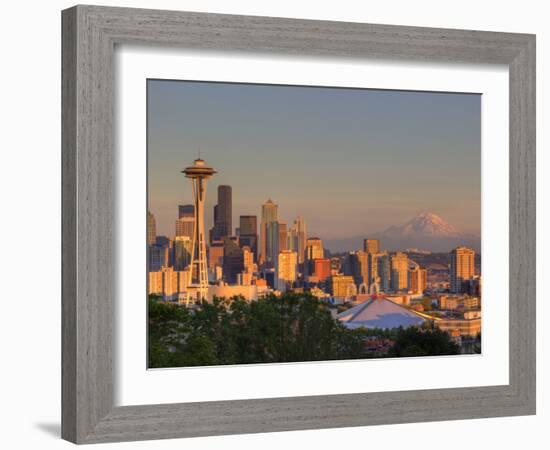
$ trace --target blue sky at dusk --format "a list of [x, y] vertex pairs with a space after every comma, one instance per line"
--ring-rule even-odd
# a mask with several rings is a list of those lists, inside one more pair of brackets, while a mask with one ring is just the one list
[[261, 204], [271, 197], [278, 205], [280, 219], [291, 223], [297, 215], [305, 217], [309, 233], [329, 240], [370, 234], [392, 225], [400, 225], [422, 211], [434, 212], [461, 231], [479, 233], [481, 207], [481, 95], [356, 89], [148, 80], [148, 208], [156, 217], [158, 234], [173, 235], [178, 204], [191, 203], [191, 184], [180, 172], [196, 158], [199, 145], [203, 159], [218, 171], [207, 187], [206, 226], [211, 226], [217, 186], [225, 183], [233, 187], [233, 227], [238, 226], [238, 215], [250, 214], [260, 215]]

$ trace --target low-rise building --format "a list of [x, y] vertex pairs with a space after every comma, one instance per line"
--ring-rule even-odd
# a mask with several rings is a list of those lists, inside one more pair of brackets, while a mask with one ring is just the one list
[[479, 297], [460, 296], [452, 295], [441, 295], [438, 300], [439, 304], [439, 308], [443, 310], [462, 310], [479, 309], [481, 305]]
[[268, 287], [255, 284], [247, 285], [235, 285], [219, 284], [221, 285], [209, 286], [209, 299], [216, 297], [223, 298], [241, 297], [248, 301], [258, 300], [259, 297], [266, 295], [269, 291]]
[[357, 290], [353, 276], [345, 275], [336, 275], [331, 277], [331, 292], [334, 297], [349, 297], [357, 294]]
[[164, 267], [158, 271], [149, 272], [148, 293], [162, 296], [163, 300], [168, 301], [173, 301], [180, 300], [186, 292], [189, 280], [189, 270], [177, 271], [172, 267]]
[[481, 330], [481, 317], [468, 319], [464, 318], [443, 318], [434, 322], [437, 327], [442, 330], [449, 332], [452, 336], [458, 333], [462, 336], [466, 336], [475, 337]]

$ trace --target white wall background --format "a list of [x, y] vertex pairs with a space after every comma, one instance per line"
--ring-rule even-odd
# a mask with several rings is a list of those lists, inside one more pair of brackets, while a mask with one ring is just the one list
[[[0, 28], [2, 64], [0, 90], [0, 162], [2, 219], [0, 223], [2, 240], [0, 264], [3, 297], [0, 318], [1, 347], [0, 398], [1, 424], [0, 443], [3, 448], [69, 448], [70, 444], [59, 439], [60, 395], [60, 89], [60, 10], [73, 5], [70, 0], [12, 2], [3, 3]], [[540, 257], [550, 250], [542, 230], [550, 226], [548, 206], [543, 210], [544, 191], [548, 191], [550, 183], [541, 176], [550, 169], [542, 151], [548, 143], [549, 103], [549, 41], [548, 14], [543, 1], [463, 0], [459, 2], [393, 0], [370, 2], [343, 0], [337, 2], [275, 0], [187, 0], [119, 1], [97, 2], [106, 5], [364, 22], [536, 33], [537, 37], [538, 219], [539, 264], [538, 269], [538, 416], [324, 430], [119, 444], [116, 448], [180, 448], [184, 445], [189, 449], [224, 448], [254, 449], [314, 447], [320, 449], [336, 448], [342, 445], [375, 448], [425, 448], [433, 445], [443, 449], [476, 448], [543, 448], [549, 442], [546, 427], [550, 417], [550, 395], [544, 380], [550, 352], [548, 334], [542, 327], [548, 316], [548, 310], [543, 303], [542, 280], [550, 276], [548, 264]]]

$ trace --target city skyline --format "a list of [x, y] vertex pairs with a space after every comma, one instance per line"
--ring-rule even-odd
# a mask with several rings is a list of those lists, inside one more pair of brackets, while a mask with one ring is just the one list
[[171, 367], [372, 358], [452, 355], [481, 353], [482, 289], [480, 230], [480, 97], [475, 95], [164, 81], [148, 81], [148, 159], [147, 278], [149, 342], [148, 367]]
[[[311, 235], [319, 235], [328, 240], [371, 234], [392, 225], [399, 225], [421, 211], [431, 211], [442, 215], [462, 231], [480, 233], [480, 125], [479, 96], [464, 94], [446, 94], [254, 85], [162, 81], [150, 80], [148, 92], [149, 108], [149, 209], [156, 217], [158, 234], [173, 235], [178, 205], [191, 203], [191, 196], [179, 173], [186, 161], [195, 156], [200, 145], [202, 153], [215, 167], [223, 167], [212, 186], [206, 202], [205, 229], [213, 227], [213, 208], [217, 200], [215, 193], [219, 185], [230, 185], [233, 191], [232, 223], [238, 224], [240, 215], [261, 216], [261, 206], [269, 197], [279, 204], [279, 218], [290, 223], [298, 216], [304, 217]], [[380, 156], [388, 146], [368, 119], [374, 117], [371, 108], [382, 106], [381, 115], [394, 124], [395, 133], [387, 135], [387, 140], [395, 146], [388, 157]], [[335, 136], [326, 136], [329, 142], [321, 143], [318, 136], [309, 135], [314, 129], [323, 134], [320, 124], [334, 120], [334, 134], [339, 135], [339, 150], [334, 152]], [[284, 112], [293, 117], [294, 106], [309, 104], [309, 113], [299, 126], [292, 126]], [[365, 123], [355, 118], [348, 126], [347, 140], [342, 137], [342, 123], [352, 113], [365, 117]], [[441, 125], [429, 133], [422, 131], [430, 121]], [[249, 119], [251, 124], [240, 133], [234, 129]], [[273, 136], [274, 131], [286, 136], [279, 143]], [[230, 104], [237, 105], [235, 113], [226, 115]], [[204, 130], [205, 115], [213, 118], [207, 121], [212, 129]], [[440, 173], [441, 167], [450, 165], [452, 170], [444, 174]], [[407, 143], [402, 142], [405, 124], [407, 129]], [[376, 115], [375, 128], [384, 128]], [[394, 162], [402, 158], [404, 169]], [[333, 111], [313, 106], [330, 106]], [[259, 145], [263, 134], [265, 145]], [[237, 93], [241, 99], [235, 103]]]

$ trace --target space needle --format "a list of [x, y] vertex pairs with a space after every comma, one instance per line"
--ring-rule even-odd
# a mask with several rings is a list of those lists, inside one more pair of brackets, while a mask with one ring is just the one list
[[[182, 172], [185, 176], [191, 180], [193, 193], [194, 205], [194, 226], [191, 256], [190, 271], [186, 297], [186, 306], [192, 298], [201, 300], [207, 298], [208, 288], [209, 289], [206, 249], [206, 244], [204, 236], [204, 207], [206, 192], [207, 181], [217, 172], [211, 167], [207, 166], [205, 161], [199, 156], [192, 166], [185, 168]], [[194, 269], [196, 265], [198, 267], [195, 273]], [[196, 273], [196, 278], [192, 275]]]

